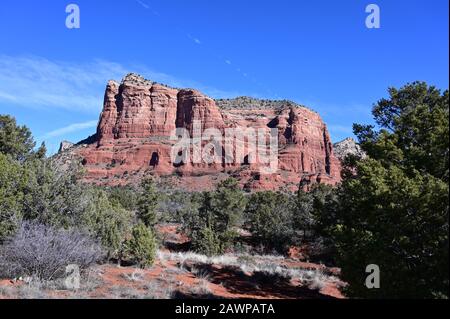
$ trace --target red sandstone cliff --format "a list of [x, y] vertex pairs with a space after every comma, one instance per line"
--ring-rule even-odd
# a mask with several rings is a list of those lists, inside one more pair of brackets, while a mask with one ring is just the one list
[[[243, 186], [253, 189], [277, 189], [281, 187], [296, 189], [302, 176], [313, 181], [335, 184], [340, 180], [340, 163], [333, 153], [333, 147], [326, 126], [316, 112], [288, 101], [274, 101], [239, 98], [231, 100], [214, 100], [195, 90], [187, 89], [178, 90], [146, 80], [135, 74], [128, 74], [120, 84], [109, 80], [106, 89], [103, 109], [100, 117], [96, 134], [85, 143], [63, 152], [70, 152], [80, 159], [86, 170], [86, 181], [102, 184], [120, 184], [137, 181], [145, 175], [150, 174], [173, 179], [179, 186], [197, 190], [208, 188], [221, 179], [231, 175], [238, 178]], [[222, 159], [213, 163], [195, 163], [189, 159], [175, 164], [171, 159], [171, 150], [177, 141], [171, 138], [175, 128], [185, 128], [190, 135], [194, 135], [194, 122], [201, 123], [199, 128], [202, 133], [209, 129], [216, 129], [224, 135], [227, 128], [237, 128], [239, 132], [249, 128], [258, 129], [264, 133], [264, 138], [268, 139], [271, 129], [278, 130], [278, 170], [267, 174], [261, 172], [261, 161], [248, 161], [254, 154], [248, 154], [248, 139], [236, 140], [232, 146], [233, 154], [241, 150], [245, 156], [239, 162], [227, 162], [224, 153]], [[207, 142], [200, 142], [203, 147]]]

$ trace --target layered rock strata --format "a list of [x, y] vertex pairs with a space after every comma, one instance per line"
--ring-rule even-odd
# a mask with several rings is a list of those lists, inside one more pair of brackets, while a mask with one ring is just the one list
[[[197, 190], [210, 188], [218, 181], [230, 175], [239, 179], [243, 187], [253, 190], [289, 188], [295, 189], [303, 177], [312, 181], [334, 184], [340, 181], [340, 161], [334, 156], [333, 146], [326, 125], [317, 113], [307, 108], [288, 101], [261, 100], [244, 97], [227, 100], [215, 100], [194, 89], [176, 89], [147, 80], [136, 74], [129, 74], [121, 82], [109, 81], [106, 88], [103, 108], [95, 134], [77, 146], [63, 150], [76, 154], [86, 171], [85, 181], [101, 184], [124, 184], [138, 181], [144, 176], [149, 174], [164, 178], [172, 178], [179, 186]], [[259, 148], [251, 148], [253, 139], [247, 132], [256, 132], [259, 146], [277, 137], [278, 147], [272, 161], [276, 161], [276, 169], [264, 170], [263, 156], [258, 153]], [[191, 144], [187, 157], [183, 152], [173, 153], [180, 141], [180, 133], [191, 137], [204, 136]], [[200, 159], [204, 157], [205, 148], [212, 144], [222, 151], [217, 153], [212, 162], [195, 159], [195, 145], [200, 148]], [[235, 135], [228, 135], [234, 129]]]

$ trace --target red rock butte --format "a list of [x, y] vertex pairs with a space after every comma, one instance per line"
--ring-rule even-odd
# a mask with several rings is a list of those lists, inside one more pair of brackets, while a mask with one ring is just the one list
[[[230, 175], [239, 180], [242, 187], [251, 190], [260, 190], [297, 189], [301, 179], [329, 184], [337, 184], [340, 180], [340, 163], [333, 153], [333, 146], [326, 126], [318, 113], [290, 101], [259, 100], [247, 97], [215, 100], [194, 89], [177, 89], [147, 80], [136, 74], [128, 74], [121, 82], [109, 81], [105, 90], [103, 109], [100, 116], [96, 134], [59, 153], [59, 158], [65, 154], [75, 155], [85, 168], [85, 181], [93, 183], [111, 185], [135, 183], [148, 174], [166, 180], [186, 190], [199, 190], [210, 189], [219, 181]], [[171, 138], [175, 128], [184, 128], [192, 133], [194, 121], [201, 122], [201, 130], [215, 128], [223, 132], [228, 128], [252, 128], [269, 132], [274, 128], [278, 130], [278, 170], [269, 174], [261, 173], [259, 162], [248, 162], [249, 153], [239, 163], [197, 163], [189, 162], [176, 164], [171, 161], [171, 150], [176, 141]], [[236, 141], [235, 147], [245, 147], [245, 141]]]

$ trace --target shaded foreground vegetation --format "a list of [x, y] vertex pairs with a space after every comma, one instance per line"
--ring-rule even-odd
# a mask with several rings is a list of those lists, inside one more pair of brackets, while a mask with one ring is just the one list
[[[348, 297], [389, 298], [405, 297], [422, 298], [448, 298], [448, 187], [449, 127], [448, 91], [442, 92], [423, 83], [412, 83], [400, 89], [389, 89], [389, 98], [380, 100], [373, 108], [374, 118], [380, 129], [363, 125], [354, 125], [354, 131], [368, 156], [364, 159], [349, 156], [344, 163], [342, 184], [334, 188], [319, 184], [307, 184], [303, 180], [297, 193], [265, 192], [250, 194], [243, 192], [233, 178], [222, 181], [214, 191], [191, 193], [166, 188], [148, 177], [138, 186], [103, 188], [79, 183], [83, 170], [75, 162], [69, 174], [61, 172], [45, 154], [45, 144], [36, 149], [29, 129], [17, 125], [14, 118], [0, 115], [0, 274], [3, 278], [24, 277], [55, 281], [63, 277], [67, 264], [78, 264], [85, 275], [94, 263], [104, 264], [111, 261], [133, 265], [145, 269], [164, 260], [174, 261], [192, 269], [181, 256], [157, 251], [164, 241], [154, 228], [166, 222], [178, 223], [188, 240], [182, 249], [203, 254], [202, 270], [214, 274], [210, 261], [219, 256], [231, 256], [234, 261], [225, 265], [229, 271], [258, 278], [256, 285], [263, 285], [269, 273], [270, 282], [279, 282], [281, 288], [283, 280], [295, 278], [301, 280], [313, 275], [281, 268], [269, 269], [244, 261], [257, 254], [287, 254], [292, 247], [303, 247], [303, 254], [312, 261], [322, 261], [342, 269], [341, 279], [349, 284], [342, 289]], [[382, 280], [380, 289], [367, 289], [365, 268], [370, 264], [379, 264]], [[191, 254], [191, 259], [199, 259], [198, 255]], [[171, 297], [170, 293], [159, 297]]]

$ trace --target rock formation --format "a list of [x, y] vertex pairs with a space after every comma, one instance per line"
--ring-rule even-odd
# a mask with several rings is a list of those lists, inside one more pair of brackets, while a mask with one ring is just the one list
[[[230, 175], [239, 179], [243, 187], [253, 190], [285, 188], [295, 190], [301, 179], [305, 177], [312, 181], [334, 184], [340, 181], [340, 161], [334, 156], [333, 146], [326, 126], [318, 114], [307, 108], [288, 101], [261, 100], [244, 97], [226, 100], [214, 100], [194, 89], [176, 89], [149, 81], [136, 74], [129, 74], [121, 82], [109, 81], [105, 92], [103, 109], [101, 113], [96, 134], [65, 151], [75, 153], [86, 170], [86, 181], [101, 184], [122, 184], [139, 181], [142, 177], [149, 174], [170, 180], [176, 185], [193, 190], [209, 188], [222, 179]], [[177, 162], [173, 161], [173, 149], [178, 141], [174, 132], [176, 128], [183, 128], [191, 138], [197, 133], [218, 132], [223, 139], [215, 145], [225, 151], [218, 160], [211, 162], [198, 162], [189, 157]], [[237, 161], [228, 161], [229, 153], [226, 149], [227, 133], [230, 128], [235, 128], [237, 133], [255, 129], [265, 142], [275, 130], [278, 140], [278, 149], [275, 155], [277, 162], [277, 170], [267, 173], [262, 170], [262, 158], [257, 153], [250, 152], [250, 138], [245, 136], [236, 139], [232, 144], [231, 155], [239, 153], [244, 156]], [[200, 140], [199, 145], [204, 148], [209, 141]], [[194, 153], [192, 144], [188, 149]]]
[[335, 155], [340, 161], [344, 160], [347, 155], [351, 154], [361, 158], [365, 158], [366, 157], [366, 153], [362, 150], [359, 144], [352, 138], [347, 138], [337, 143], [333, 144]]
[[65, 141], [65, 140], [61, 142], [60, 145], [58, 152], [59, 153], [63, 152], [69, 149], [74, 146], [74, 144], [68, 141]]

